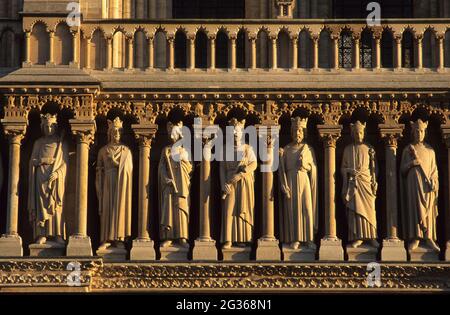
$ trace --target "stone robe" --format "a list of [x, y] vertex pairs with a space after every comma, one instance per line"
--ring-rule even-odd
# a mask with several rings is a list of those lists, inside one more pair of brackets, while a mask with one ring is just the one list
[[126, 237], [131, 235], [132, 185], [132, 171], [133, 167], [132, 154], [128, 147], [122, 145], [108, 144], [100, 149], [98, 155], [96, 185], [99, 202], [99, 208], [101, 220], [100, 242], [117, 241], [124, 241]]
[[[186, 155], [187, 151], [180, 147], [176, 148], [180, 152], [174, 153], [175, 161], [171, 155], [172, 146], [168, 146], [163, 149], [159, 163], [158, 172], [159, 203], [160, 233], [161, 240], [173, 240], [184, 239], [188, 240], [189, 234], [189, 221], [190, 211], [189, 207], [190, 201], [190, 185], [192, 170], [192, 164], [187, 160], [180, 157], [182, 154]], [[175, 183], [178, 193], [175, 192], [172, 184], [167, 184], [167, 179], [173, 179]], [[174, 178], [171, 175], [168, 162], [170, 164]]]
[[[57, 135], [41, 137], [34, 144], [31, 157], [29, 163], [29, 176], [28, 207], [31, 218], [35, 218], [32, 223], [34, 228], [34, 237], [43, 236], [60, 236], [65, 238], [65, 222], [63, 214], [63, 208], [66, 180], [67, 168], [69, 156], [67, 143]], [[48, 180], [53, 171], [57, 173], [57, 179], [50, 184]]]
[[[238, 172], [238, 167], [243, 167], [244, 171], [240, 180], [236, 183], [232, 184], [231, 193], [227, 195], [223, 201], [222, 221], [221, 230], [221, 243], [228, 242], [246, 243], [251, 242], [253, 238], [254, 216], [255, 195], [254, 194], [254, 172], [257, 167], [257, 162], [255, 154], [251, 146], [246, 144], [242, 146], [242, 157], [241, 161], [222, 161], [220, 164], [220, 175], [222, 187], [232, 179]], [[235, 156], [237, 156], [237, 152], [235, 147]]]
[[[284, 243], [301, 242], [310, 242], [314, 241], [314, 236], [317, 231], [318, 225], [317, 192], [317, 170], [316, 161], [313, 149], [308, 144], [289, 144], [284, 148], [283, 153], [280, 158], [280, 162], [284, 166], [279, 169], [280, 182], [288, 187], [291, 193], [291, 198], [287, 198], [283, 192], [282, 197], [282, 207], [280, 224], [281, 240]], [[304, 168], [300, 168], [300, 160], [302, 160]], [[308, 172], [305, 168], [310, 169]]]
[[[350, 144], [344, 150], [341, 171], [343, 178], [342, 196], [346, 207], [348, 225], [349, 241], [362, 240], [369, 240], [377, 238], [377, 228], [375, 204], [376, 194], [373, 190], [372, 185], [376, 180], [373, 173], [376, 173], [376, 164], [374, 171], [370, 168], [371, 160], [369, 152], [373, 147], [365, 144]], [[351, 176], [347, 173], [347, 169], [356, 170], [356, 176]]]
[[[410, 145], [405, 148], [402, 155], [401, 166], [402, 173], [400, 177], [402, 208], [403, 232], [405, 240], [429, 239], [437, 241], [436, 228], [436, 219], [438, 215], [438, 194], [439, 184], [437, 164], [434, 150], [428, 144], [420, 143], [421, 144]], [[417, 157], [421, 161], [421, 165], [408, 169], [408, 165], [415, 159], [411, 151], [411, 147], [414, 147]]]

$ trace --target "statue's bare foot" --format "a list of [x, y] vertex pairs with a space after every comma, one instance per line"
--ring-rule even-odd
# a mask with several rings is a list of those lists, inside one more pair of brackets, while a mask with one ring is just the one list
[[99, 246], [98, 250], [104, 250], [111, 246], [111, 243], [105, 242], [103, 243]]
[[356, 248], [357, 248], [363, 244], [363, 241], [361, 240], [355, 240], [357, 241], [353, 241], [350, 245], [351, 247]]
[[418, 240], [413, 240], [415, 241], [411, 241], [409, 244], [409, 247], [408, 247], [410, 251], [412, 251], [418, 248], [420, 243], [420, 241]]
[[37, 244], [41, 244], [41, 245], [46, 243], [47, 239], [46, 237], [42, 236], [41, 236], [37, 238], [36, 242]]
[[66, 243], [64, 239], [63, 240], [62, 236], [56, 236], [54, 241], [58, 244], [65, 245]]
[[426, 241], [427, 245], [429, 246], [436, 251], [438, 251], [439, 253], [440, 249], [434, 241], [430, 239], [429, 239], [427, 240]]
[[311, 249], [315, 250], [317, 248], [315, 243], [311, 241], [307, 243], [308, 248]]
[[161, 243], [161, 247], [166, 248], [171, 246], [172, 244], [172, 240], [167, 240]]
[[232, 242], [226, 242], [222, 245], [222, 249], [230, 249], [232, 246]]
[[375, 240], [370, 240], [369, 243], [372, 247], [377, 248], [379, 247], [379, 243]]
[[189, 248], [189, 244], [186, 239], [180, 239], [179, 242], [180, 246], [185, 248]]
[[296, 250], [297, 249], [299, 248], [300, 244], [300, 242], [292, 242], [290, 246], [291, 246], [291, 248]]

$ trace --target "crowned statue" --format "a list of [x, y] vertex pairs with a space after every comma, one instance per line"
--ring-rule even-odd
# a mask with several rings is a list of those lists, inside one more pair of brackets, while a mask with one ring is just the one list
[[98, 250], [104, 250], [110, 247], [121, 249], [125, 248], [125, 238], [131, 235], [132, 190], [132, 175], [133, 167], [132, 154], [129, 148], [121, 142], [123, 127], [123, 123], [118, 116], [113, 120], [108, 120], [108, 144], [100, 149], [98, 155], [96, 171], [96, 188], [99, 205], [100, 225], [100, 238], [101, 244]]

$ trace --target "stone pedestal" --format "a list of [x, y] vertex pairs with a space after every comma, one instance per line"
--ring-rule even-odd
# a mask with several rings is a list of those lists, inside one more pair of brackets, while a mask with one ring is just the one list
[[44, 244], [33, 244], [29, 245], [30, 255], [32, 257], [61, 257], [65, 256], [66, 252], [66, 248], [64, 244], [60, 244], [55, 242], [47, 242]]
[[256, 252], [256, 260], [259, 261], [281, 261], [281, 254], [279, 246], [279, 241], [275, 239], [276, 240], [271, 240], [259, 239], [258, 242]]
[[156, 259], [156, 256], [154, 246], [154, 242], [151, 240], [143, 240], [135, 239], [137, 240], [133, 240], [131, 252], [130, 250], [130, 260], [135, 261], [152, 261]]
[[0, 257], [19, 257], [23, 256], [22, 240], [20, 236], [3, 236], [1, 237], [0, 238]]
[[344, 259], [344, 253], [341, 240], [337, 238], [332, 238], [334, 239], [322, 239], [320, 244], [319, 255], [319, 260], [322, 261], [343, 261]]
[[91, 241], [89, 237], [87, 236], [83, 237], [75, 236], [71, 236], [68, 243], [66, 253], [67, 251], [67, 256], [72, 257], [77, 257], [92, 256], [92, 250]]
[[250, 257], [251, 247], [233, 247], [226, 249], [222, 249], [223, 259], [223, 261], [249, 261]]
[[407, 261], [407, 253], [402, 240], [398, 239], [384, 239], [383, 242], [381, 253], [381, 260], [384, 261]]
[[121, 248], [113, 247], [112, 246], [105, 249], [98, 249], [96, 252], [97, 256], [101, 257], [104, 261], [111, 262], [115, 262], [126, 261], [127, 251], [125, 248]]
[[218, 259], [218, 255], [216, 246], [216, 242], [214, 240], [206, 241], [195, 240], [195, 242], [193, 250], [193, 260], [196, 261], [217, 261]]
[[348, 257], [348, 261], [372, 262], [376, 262], [377, 258], [378, 248], [368, 245], [364, 244], [356, 248], [349, 246], [346, 247]]
[[448, 243], [447, 241], [446, 248], [445, 257], [445, 261], [450, 261], [450, 240]]
[[163, 261], [188, 261], [188, 256], [189, 248], [175, 245], [167, 247], [160, 247], [160, 252], [161, 256], [160, 260]]
[[306, 246], [301, 246], [297, 249], [295, 249], [291, 248], [290, 244], [283, 244], [282, 246], [283, 260], [284, 261], [307, 262], [316, 261], [316, 249], [312, 249]]
[[415, 262], [430, 262], [439, 261], [439, 252], [429, 247], [425, 244], [420, 244], [419, 247], [412, 251], [408, 250], [408, 252], [410, 256], [410, 261]]

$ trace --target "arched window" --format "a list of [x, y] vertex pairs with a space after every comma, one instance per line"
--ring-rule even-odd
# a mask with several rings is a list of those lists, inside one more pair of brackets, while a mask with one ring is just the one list
[[142, 30], [138, 30], [134, 35], [134, 44], [133, 42], [134, 48], [133, 50], [134, 54], [134, 66], [135, 68], [143, 70], [148, 67], [148, 41], [145, 34]]
[[302, 30], [300, 33], [298, 41], [298, 50], [299, 48], [298, 57], [298, 64], [300, 68], [308, 69], [312, 68], [313, 62], [313, 43], [310, 34], [306, 30]]
[[426, 68], [436, 68], [437, 66], [437, 58], [436, 38], [435, 34], [432, 30], [428, 29], [424, 34], [423, 39], [423, 66]]
[[447, 30], [445, 34], [445, 52], [444, 56], [445, 60], [445, 67], [450, 68], [450, 30]]
[[322, 68], [328, 69], [332, 67], [332, 63], [331, 58], [332, 60], [331, 47], [331, 36], [329, 31], [328, 30], [324, 30], [320, 33], [319, 42], [319, 67]]
[[175, 35], [175, 68], [187, 68], [187, 39], [186, 35], [183, 31], [179, 30], [178, 30]]
[[269, 68], [269, 60], [270, 56], [269, 45], [269, 40], [267, 32], [264, 30], [260, 30], [258, 33], [256, 42], [257, 48], [257, 68], [261, 68], [265, 69]]
[[162, 69], [166, 69], [167, 67], [167, 55], [168, 51], [167, 47], [168, 43], [167, 40], [166, 35], [163, 31], [159, 30], [158, 30], [155, 35], [154, 40], [154, 52], [155, 50], [154, 59], [154, 64], [155, 68]]
[[195, 67], [197, 68], [201, 68], [206, 69], [208, 65], [207, 66], [208, 60], [208, 38], [206, 34], [202, 31], [201, 30], [197, 32], [195, 42]]
[[393, 68], [394, 66], [394, 61], [393, 63], [394, 55], [393, 51], [394, 43], [394, 39], [391, 31], [388, 30], [384, 30], [382, 34], [381, 41], [381, 61], [382, 65], [380, 65], [384, 68]]
[[280, 31], [278, 35], [277, 42], [277, 64], [279, 68], [284, 68], [286, 69], [290, 67], [290, 59], [291, 61], [290, 54], [290, 39], [288, 34], [284, 31]]
[[405, 68], [414, 68], [415, 66], [414, 39], [412, 32], [408, 30], [403, 33], [402, 44], [402, 57], [403, 65], [401, 65]]
[[54, 61], [56, 65], [68, 65], [72, 61], [73, 47], [72, 35], [69, 28], [67, 24], [61, 23], [56, 28], [55, 36], [54, 51], [55, 51], [54, 56], [55, 60]]
[[18, 50], [20, 46], [17, 42], [17, 39], [13, 31], [8, 29], [1, 34], [0, 39], [0, 67], [15, 67], [19, 66], [20, 62], [20, 55]]
[[91, 50], [95, 53], [91, 54], [91, 58], [90, 63], [93, 68], [97, 70], [103, 70], [106, 66], [106, 40], [102, 31], [98, 29], [93, 33], [92, 39]]
[[339, 42], [339, 64], [340, 68], [352, 68], [353, 66], [353, 39], [351, 33], [347, 31], [343, 31], [341, 34]]
[[372, 33], [371, 31], [366, 29], [362, 32], [360, 42], [360, 64], [361, 68], [372, 68], [373, 66], [373, 40]]
[[219, 31], [216, 38], [216, 67], [219, 68], [228, 68], [229, 48], [229, 39], [227, 35], [224, 31]]
[[238, 33], [237, 35], [236, 44], [236, 67], [239, 68], [246, 68], [247, 63], [246, 52], [246, 47], [248, 47], [248, 40], [247, 35], [245, 31], [241, 29]]

